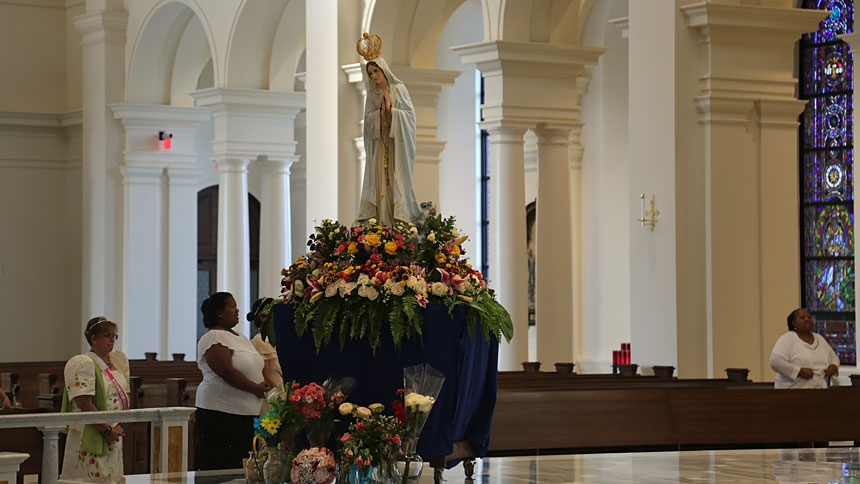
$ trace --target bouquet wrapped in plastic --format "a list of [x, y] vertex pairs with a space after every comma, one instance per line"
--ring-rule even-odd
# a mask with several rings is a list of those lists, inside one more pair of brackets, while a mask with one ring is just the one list
[[402, 402], [395, 402], [395, 417], [404, 422], [403, 441], [404, 456], [401, 461], [403, 482], [418, 481], [423, 467], [423, 461], [416, 451], [418, 439], [445, 381], [445, 376], [439, 371], [426, 363], [403, 368], [404, 386], [402, 392]]

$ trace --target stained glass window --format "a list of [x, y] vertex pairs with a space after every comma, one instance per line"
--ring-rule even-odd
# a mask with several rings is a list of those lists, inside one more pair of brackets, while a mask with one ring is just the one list
[[849, 48], [837, 35], [853, 32], [853, 0], [804, 0], [803, 7], [809, 9], [830, 10], [831, 14], [821, 21], [817, 31], [803, 35], [800, 44], [800, 98], [809, 100], [800, 120], [800, 193], [802, 304], [815, 316], [817, 332], [826, 338], [839, 356], [842, 364], [856, 365], [854, 265], [853, 157], [853, 58]]

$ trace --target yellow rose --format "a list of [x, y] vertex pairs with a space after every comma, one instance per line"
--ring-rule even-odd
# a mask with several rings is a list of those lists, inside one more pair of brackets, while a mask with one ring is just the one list
[[384, 248], [386, 253], [390, 255], [395, 255], [397, 251], [397, 246], [396, 242], [392, 241], [388, 241], [390, 242], [385, 243]]
[[372, 247], [378, 247], [381, 243], [381, 241], [379, 235], [375, 234], [370, 234], [365, 237], [365, 244]]
[[355, 254], [359, 251], [357, 242], [350, 242], [349, 247], [348, 245], [347, 252], [350, 254]]

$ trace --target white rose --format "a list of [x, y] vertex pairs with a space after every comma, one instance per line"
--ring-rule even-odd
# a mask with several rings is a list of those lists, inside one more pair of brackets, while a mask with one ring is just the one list
[[414, 287], [418, 280], [414, 275], [409, 277], [407, 281], [407, 287], [414, 290]]
[[447, 285], [441, 282], [435, 282], [431, 284], [430, 289], [431, 294], [438, 296], [445, 296], [449, 294], [449, 289]]
[[341, 298], [345, 297], [351, 293], [356, 287], [356, 282], [343, 282], [339, 287], [339, 291]]
[[301, 280], [297, 280], [293, 282], [293, 289], [294, 293], [298, 294], [302, 294], [304, 290], [304, 285]]
[[363, 286], [365, 289], [365, 293], [364, 297], [365, 297], [370, 300], [373, 301], [377, 299], [379, 295], [379, 291], [374, 287], [370, 286]]
[[384, 407], [385, 406], [380, 403], [373, 403], [368, 406], [372, 413], [376, 414], [380, 414], [384, 411]]
[[403, 284], [399, 283], [395, 283], [391, 285], [390, 289], [389, 289], [391, 294], [397, 296], [401, 296], [405, 293], [405, 288]]
[[347, 402], [345, 402], [340, 405], [338, 409], [340, 414], [344, 416], [351, 415], [355, 409], [355, 405], [351, 403]]
[[363, 407], [358, 407], [355, 411], [356, 416], [360, 418], [368, 418], [372, 415], [372, 411], [369, 408], [361, 406]]
[[326, 286], [325, 291], [325, 296], [328, 297], [332, 297], [337, 294], [338, 290], [338, 283], [342, 282], [342, 280], [339, 280]]
[[370, 282], [370, 277], [366, 274], [360, 274], [357, 280], [357, 283], [361, 285], [369, 284]]
[[424, 412], [429, 412], [435, 402], [434, 398], [429, 396], [425, 396], [422, 400], [419, 401], [419, 411]]
[[423, 279], [419, 279], [415, 284], [413, 288], [412, 288], [415, 293], [420, 294], [426, 294], [428, 289], [426, 280]]
[[427, 235], [427, 240], [432, 241], [430, 242], [435, 242], [436, 238], [435, 233], [436, 232], [432, 231]]

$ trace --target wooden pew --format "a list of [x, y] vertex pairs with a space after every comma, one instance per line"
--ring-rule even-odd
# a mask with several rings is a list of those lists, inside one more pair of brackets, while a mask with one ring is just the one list
[[[787, 446], [809, 446], [816, 442], [860, 440], [860, 420], [852, 418], [850, 409], [860, 406], [860, 387], [841, 387], [824, 390], [776, 390], [769, 384], [710, 386], [637, 386], [624, 388], [582, 384], [571, 389], [560, 384], [553, 390], [547, 385], [543, 389], [500, 387], [493, 419], [489, 448], [489, 455], [515, 455], [554, 452], [618, 451]], [[848, 413], [832, 411], [844, 408]], [[797, 418], [801, 409], [805, 418]]]

